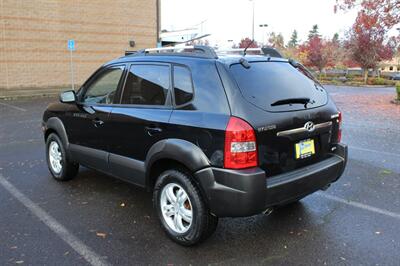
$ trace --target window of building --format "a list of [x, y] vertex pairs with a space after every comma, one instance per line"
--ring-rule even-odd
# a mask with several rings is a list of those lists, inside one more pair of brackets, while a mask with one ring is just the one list
[[126, 82], [123, 94], [122, 103], [125, 104], [154, 105], [163, 105], [165, 104], [170, 86], [170, 69], [168, 66], [160, 65], [132, 65], [129, 71]]

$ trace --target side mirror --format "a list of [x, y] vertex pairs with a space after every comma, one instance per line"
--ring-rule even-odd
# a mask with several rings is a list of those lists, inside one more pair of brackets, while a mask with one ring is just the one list
[[65, 91], [60, 94], [60, 102], [65, 103], [72, 103], [76, 102], [76, 96], [75, 91], [71, 90], [67, 91]]

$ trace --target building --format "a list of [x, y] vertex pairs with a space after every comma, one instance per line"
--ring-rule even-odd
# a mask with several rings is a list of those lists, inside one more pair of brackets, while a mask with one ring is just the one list
[[200, 35], [198, 29], [194, 28], [190, 28], [190, 29], [179, 30], [171, 31], [162, 30], [160, 34], [161, 45], [164, 46], [175, 46], [173, 45], [189, 42], [199, 37]]
[[158, 41], [159, 23], [159, 0], [116, 0], [112, 1], [104, 0], [89, 1], [81, 0], [45, 0], [37, 1], [15, 0], [0, 0], [0, 96], [29, 95], [57, 92], [62, 88], [71, 87], [71, 80], [70, 53], [67, 47], [68, 40], [74, 40], [76, 49], [72, 54], [75, 84], [79, 85], [83, 83], [86, 78], [102, 64], [112, 59], [123, 55], [125, 50], [134, 50], [146, 47], [155, 47]]
[[380, 65], [380, 69], [382, 73], [387, 73], [400, 72], [400, 57], [398, 56], [394, 56], [392, 60], [388, 61], [383, 61]]

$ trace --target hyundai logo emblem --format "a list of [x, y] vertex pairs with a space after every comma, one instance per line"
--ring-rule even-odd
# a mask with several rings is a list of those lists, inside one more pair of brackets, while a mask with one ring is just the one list
[[309, 121], [305, 123], [304, 127], [306, 130], [310, 132], [314, 131], [315, 127], [313, 122]]

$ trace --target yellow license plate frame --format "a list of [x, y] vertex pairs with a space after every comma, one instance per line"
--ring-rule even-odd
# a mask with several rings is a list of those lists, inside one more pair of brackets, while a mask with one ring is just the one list
[[303, 140], [295, 144], [295, 158], [298, 159], [303, 159], [311, 156], [315, 154], [315, 148], [314, 139], [305, 139], [307, 140]]

